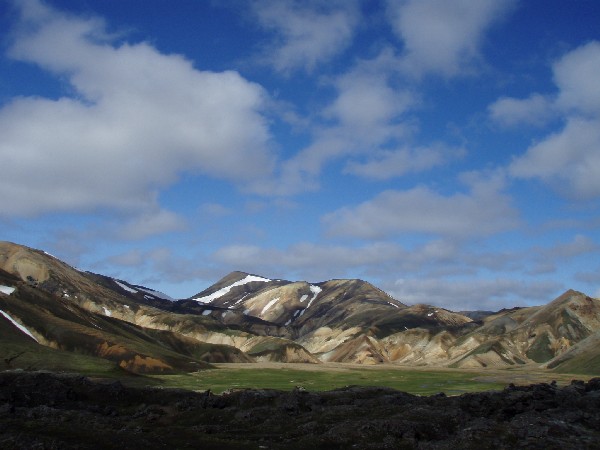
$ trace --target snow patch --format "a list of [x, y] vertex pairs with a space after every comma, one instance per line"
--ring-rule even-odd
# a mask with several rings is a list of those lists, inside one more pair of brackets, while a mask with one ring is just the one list
[[387, 303], [390, 304], [390, 305], [395, 307], [398, 308], [399, 308], [399, 306], [393, 303], [389, 302]]
[[312, 303], [316, 298], [321, 291], [322, 293], [322, 288], [318, 287], [319, 286], [310, 285], [309, 287], [313, 295], [305, 309], [300, 313], [300, 316], [302, 316], [306, 310], [310, 307]]
[[235, 302], [233, 306], [235, 306], [244, 300], [249, 294], [244, 294], [240, 299]]
[[137, 286], [137, 288], [141, 291], [145, 292], [155, 297], [157, 297], [165, 300], [174, 301], [174, 299], [166, 294], [162, 292], [158, 291], [148, 288], [144, 288]]
[[0, 309], [0, 313], [21, 331], [29, 336], [37, 342], [39, 343], [38, 339], [34, 337], [28, 329], [24, 326], [17, 322], [7, 313], [1, 310]]
[[130, 309], [130, 306], [128, 305], [123, 305], [125, 308]]
[[212, 312], [212, 310], [206, 310], [202, 312], [202, 316], [206, 316], [211, 314]]
[[133, 289], [126, 285], [116, 280], [113, 280], [117, 285], [127, 292], [135, 293], [139, 292], [137, 290]]
[[312, 298], [310, 300], [307, 306], [308, 309], [321, 291], [322, 293], [322, 289], [320, 287], [312, 285], [310, 285], [310, 289], [313, 294]]
[[435, 313], [432, 312], [430, 313], [428, 313], [427, 316], [430, 317]]
[[222, 288], [215, 292], [207, 296], [194, 298], [192, 300], [205, 303], [209, 303], [216, 299], [221, 297], [227, 294], [234, 287], [243, 285], [252, 282], [268, 282], [272, 280], [260, 277], [251, 275], [247, 275], [245, 278], [234, 283], [229, 286]]
[[303, 302], [308, 298], [308, 294], [303, 294], [305, 295], [302, 295], [299, 301], [302, 302]]
[[289, 320], [285, 322], [285, 326], [288, 326], [291, 322], [292, 319], [289, 319]]
[[15, 290], [17, 288], [1, 285], [0, 286], [0, 292], [1, 292], [7, 295], [11, 295]]
[[109, 317], [113, 316], [112, 315], [112, 312], [110, 310], [103, 306], [103, 308], [102, 306], [105, 315]]
[[261, 316], [267, 312], [278, 300], [279, 302], [280, 297], [278, 297], [276, 298], [271, 300], [262, 310], [260, 314], [260, 316]]

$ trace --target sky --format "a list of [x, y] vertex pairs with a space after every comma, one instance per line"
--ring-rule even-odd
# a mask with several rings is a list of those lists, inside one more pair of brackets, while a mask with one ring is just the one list
[[487, 310], [547, 303], [569, 288], [600, 298], [600, 2], [593, 0], [227, 0], [0, 0], [0, 238], [46, 251], [76, 267], [151, 287], [178, 299], [194, 296], [234, 269], [270, 278], [316, 282], [337, 278], [361, 278], [408, 304], [426, 303], [455, 310]]

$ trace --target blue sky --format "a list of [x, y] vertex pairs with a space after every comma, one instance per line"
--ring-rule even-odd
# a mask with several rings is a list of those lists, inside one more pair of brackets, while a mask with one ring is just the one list
[[252, 1], [0, 0], [0, 238], [43, 249], [82, 269], [119, 277], [182, 298], [195, 294], [234, 269], [269, 277], [316, 282], [334, 278], [363, 278], [406, 303], [428, 303], [453, 309], [489, 309], [546, 303], [570, 287], [600, 297], [600, 5], [597, 1], [437, 0]]

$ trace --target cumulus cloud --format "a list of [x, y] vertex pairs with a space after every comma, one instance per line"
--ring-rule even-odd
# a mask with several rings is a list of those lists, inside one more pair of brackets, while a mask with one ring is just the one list
[[322, 109], [320, 125], [313, 127], [312, 143], [282, 164], [277, 179], [261, 180], [253, 185], [253, 190], [261, 194], [274, 193], [285, 195], [317, 190], [319, 186], [319, 177], [325, 165], [335, 160], [367, 156], [367, 163], [352, 161], [346, 165], [346, 172], [373, 178], [386, 179], [409, 172], [425, 170], [447, 161], [451, 151], [442, 152], [432, 146], [427, 150], [421, 148], [409, 153], [403, 149], [403, 141], [416, 128], [407, 115], [418, 103], [418, 92], [413, 84], [406, 82], [406, 71], [417, 73], [433, 72], [451, 75], [459, 74], [477, 57], [484, 31], [511, 7], [513, 0], [499, 1], [485, 0], [480, 2], [427, 0], [415, 1], [389, 2], [388, 11], [395, 30], [405, 43], [405, 51], [399, 56], [395, 48], [385, 47], [375, 57], [358, 61], [345, 73], [329, 80], [335, 89], [335, 98]]
[[384, 51], [379, 57], [368, 61], [363, 61], [347, 73], [339, 77], [335, 82], [337, 96], [333, 102], [325, 111], [325, 117], [334, 120], [344, 127], [354, 135], [372, 133], [380, 139], [392, 132], [388, 128], [391, 121], [398, 118], [414, 101], [409, 91], [393, 87], [390, 82], [390, 72], [385, 70], [385, 65], [390, 56], [388, 51]]
[[411, 304], [424, 303], [448, 308], [455, 311], [462, 310], [489, 310], [494, 311], [504, 307], [523, 306], [528, 306], [548, 303], [565, 290], [561, 284], [554, 281], [524, 281], [506, 278], [473, 280], [448, 280], [436, 278], [432, 279], [419, 278], [417, 279], [401, 279], [396, 280], [394, 284], [384, 287], [388, 293], [404, 303]]
[[592, 115], [597, 118], [600, 114], [600, 86], [597, 80], [600, 69], [600, 42], [592, 41], [566, 54], [553, 65], [554, 80], [560, 91], [557, 101], [558, 105], [567, 110]]
[[531, 94], [528, 98], [520, 99], [508, 97], [502, 97], [488, 107], [490, 118], [501, 125], [512, 126], [521, 124], [544, 125], [548, 119], [560, 114], [564, 117], [583, 116], [588, 119], [600, 117], [600, 88], [596, 81], [597, 75], [600, 71], [600, 42], [592, 41], [567, 53], [553, 64], [553, 78], [559, 93], [555, 95], [542, 95], [538, 93]]
[[265, 180], [255, 184], [255, 192], [264, 193], [293, 194], [318, 188], [318, 178], [324, 166], [331, 161], [359, 155], [369, 154], [380, 149], [386, 144], [403, 138], [412, 131], [412, 126], [406, 123], [404, 116], [416, 102], [413, 94], [409, 89], [393, 86], [393, 53], [387, 48], [373, 59], [360, 61], [348, 71], [331, 81], [337, 93], [334, 100], [322, 110], [321, 116], [324, 120], [320, 126], [314, 126], [313, 141], [293, 157], [283, 163], [277, 180]]
[[492, 104], [488, 109], [491, 119], [496, 123], [506, 127], [520, 126], [524, 124], [536, 126], [541, 126], [545, 124], [557, 114], [552, 99], [536, 93], [525, 99], [519, 99], [507, 97], [502, 97]]
[[509, 167], [509, 173], [516, 178], [531, 179], [540, 179], [558, 191], [573, 198], [588, 199], [600, 196], [600, 88], [597, 82], [598, 73], [600, 73], [600, 42], [592, 41], [567, 53], [553, 64], [553, 75], [558, 92], [552, 96], [535, 93], [525, 99], [501, 98], [489, 107], [490, 117], [498, 123], [509, 125], [521, 123], [544, 124], [547, 119], [557, 116], [563, 120], [564, 126], [531, 145], [524, 154], [513, 159]]
[[269, 174], [273, 167], [272, 155], [268, 148], [269, 133], [262, 111], [265, 101], [264, 89], [232, 71], [219, 73], [198, 70], [182, 56], [162, 54], [148, 43], [115, 44], [107, 34], [103, 22], [97, 19], [83, 19], [62, 14], [35, 0], [19, 3], [22, 18], [8, 53], [15, 59], [36, 65], [67, 82], [72, 95], [58, 98], [23, 97], [15, 98], [0, 109], [0, 157], [3, 169], [0, 181], [0, 198], [4, 215], [30, 215], [53, 211], [78, 211], [104, 207], [126, 210], [145, 210], [156, 208], [156, 190], [175, 181], [180, 173], [187, 171], [245, 183]]
[[264, 27], [277, 33], [278, 39], [265, 50], [265, 58], [278, 71], [286, 73], [299, 68], [311, 72], [317, 64], [326, 62], [348, 46], [351, 42], [358, 19], [357, 2], [353, 0], [331, 1], [264, 0], [253, 2], [253, 9], [260, 23]]
[[323, 243], [300, 242], [283, 249], [270, 247], [265, 248], [254, 244], [234, 244], [223, 246], [211, 255], [211, 259], [226, 271], [241, 270], [270, 277], [279, 277], [312, 281], [322, 281], [335, 278], [350, 278], [363, 277], [373, 280], [393, 278], [400, 272], [416, 274], [422, 270], [452, 266], [453, 273], [472, 273], [471, 269], [466, 269], [460, 260], [463, 253], [460, 246], [447, 241], [432, 241], [413, 248], [406, 248], [394, 242], [375, 241], [358, 246], [348, 246]]
[[323, 221], [330, 236], [346, 236], [367, 239], [375, 239], [393, 236], [409, 232], [465, 238], [470, 237], [485, 236], [512, 229], [518, 225], [517, 211], [513, 207], [509, 196], [501, 192], [502, 182], [499, 175], [487, 180], [476, 179], [474, 175], [472, 180], [464, 179], [470, 186], [470, 192], [444, 195], [422, 186], [403, 191], [392, 190], [384, 191], [372, 199], [354, 207], [345, 207], [324, 216]]
[[187, 227], [187, 223], [185, 219], [179, 215], [171, 211], [161, 209], [144, 212], [119, 226], [119, 231], [115, 234], [124, 239], [143, 239], [150, 236], [177, 231], [184, 231]]
[[405, 48], [402, 65], [404, 70], [415, 75], [433, 73], [449, 76], [460, 74], [472, 67], [473, 62], [478, 59], [484, 32], [496, 21], [504, 16], [516, 3], [512, 0], [404, 0], [400, 1], [388, 0], [388, 13], [394, 32], [403, 40]]
[[576, 118], [570, 118], [564, 128], [558, 132], [550, 135], [540, 142], [528, 148], [525, 154], [515, 159], [510, 166], [510, 173], [515, 177], [528, 179], [537, 178], [542, 180], [558, 191], [575, 198], [587, 199], [600, 196], [600, 117], [591, 120]]
[[[595, 285], [596, 287], [600, 285], [600, 266], [593, 269], [595, 270], [587, 271], [581, 271], [576, 274], [575, 279], [581, 282]], [[600, 290], [600, 288], [596, 289]], [[595, 294], [597, 296], [599, 295]]]
[[344, 172], [367, 178], [379, 180], [385, 180], [407, 174], [425, 171], [444, 164], [453, 159], [459, 158], [465, 155], [466, 151], [461, 148], [455, 148], [449, 147], [443, 144], [435, 144], [429, 147], [405, 148], [393, 150], [384, 150], [377, 152], [373, 155], [365, 162], [349, 161], [345, 167]]
[[204, 204], [200, 206], [200, 211], [202, 215], [211, 217], [215, 218], [218, 217], [222, 217], [230, 215], [234, 212], [231, 208], [219, 203], [210, 202]]
[[585, 254], [595, 253], [600, 250], [600, 246], [594, 240], [587, 236], [580, 234], [576, 234], [569, 242], [563, 243], [559, 243], [552, 247], [541, 250], [540, 251], [539, 257], [544, 260], [553, 260], [563, 262]]
[[345, 268], [354, 268], [367, 265], [383, 263], [398, 259], [405, 254], [400, 247], [386, 243], [374, 243], [358, 248], [329, 245], [321, 245], [314, 243], [302, 242], [293, 245], [284, 250], [271, 248], [267, 249], [254, 245], [231, 245], [221, 248], [213, 255], [217, 261], [231, 265], [238, 264], [245, 267], [261, 267], [266, 270], [281, 266], [293, 270], [318, 268], [321, 273], [324, 269], [331, 274], [331, 268], [341, 268], [342, 264]]
[[[127, 280], [137, 284], [144, 284], [150, 287], [158, 288], [169, 294], [179, 298], [191, 295], [202, 290], [199, 285], [202, 280], [205, 285], [211, 284], [224, 275], [221, 268], [216, 269], [207, 265], [197, 264], [199, 257], [192, 258], [183, 256], [173, 252], [171, 248], [161, 247], [147, 249], [135, 248], [124, 251], [105, 258], [94, 265], [94, 270], [99, 270], [111, 276]], [[182, 289], [189, 289], [186, 293], [182, 295]]]
[[[254, 245], [230, 245], [220, 248], [213, 256], [214, 260], [230, 270], [238, 269], [271, 277], [292, 275], [296, 278], [314, 282], [334, 278], [354, 277], [367, 275], [370, 279], [383, 280], [375, 283], [396, 298], [409, 304], [424, 303], [445, 307], [453, 310], [498, 309], [508, 307], [547, 303], [566, 289], [562, 284], [549, 280], [526, 281], [507, 276], [488, 280], [477, 273], [493, 266], [498, 271], [497, 253], [478, 253], [467, 247], [445, 240], [434, 240], [409, 250], [391, 242], [375, 242], [356, 247], [337, 245], [318, 245], [310, 243], [299, 243], [285, 249], [265, 248]], [[511, 260], [520, 257], [527, 259], [527, 253], [506, 255]], [[522, 262], [515, 270], [522, 271], [527, 262]], [[397, 273], [403, 273], [405, 277], [398, 279]]]

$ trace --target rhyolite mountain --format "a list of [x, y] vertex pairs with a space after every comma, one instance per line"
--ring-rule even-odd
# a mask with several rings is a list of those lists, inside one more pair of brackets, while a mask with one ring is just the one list
[[[369, 283], [359, 280], [332, 280], [315, 283], [275, 280], [242, 272], [233, 272], [189, 299], [175, 300], [156, 290], [97, 274], [80, 271], [42, 251], [7, 242], [0, 242], [0, 356], [8, 367], [21, 367], [27, 360], [30, 367], [41, 368], [61, 356], [75, 364], [112, 364], [120, 370], [141, 373], [171, 373], [200, 370], [215, 362], [243, 362], [266, 361], [319, 363], [330, 362], [371, 364], [384, 363], [465, 368], [528, 366], [583, 373], [597, 373], [600, 368], [600, 300], [570, 290], [546, 305], [490, 312], [454, 312], [430, 305], [405, 305]], [[32, 363], [31, 354], [38, 355]]]

